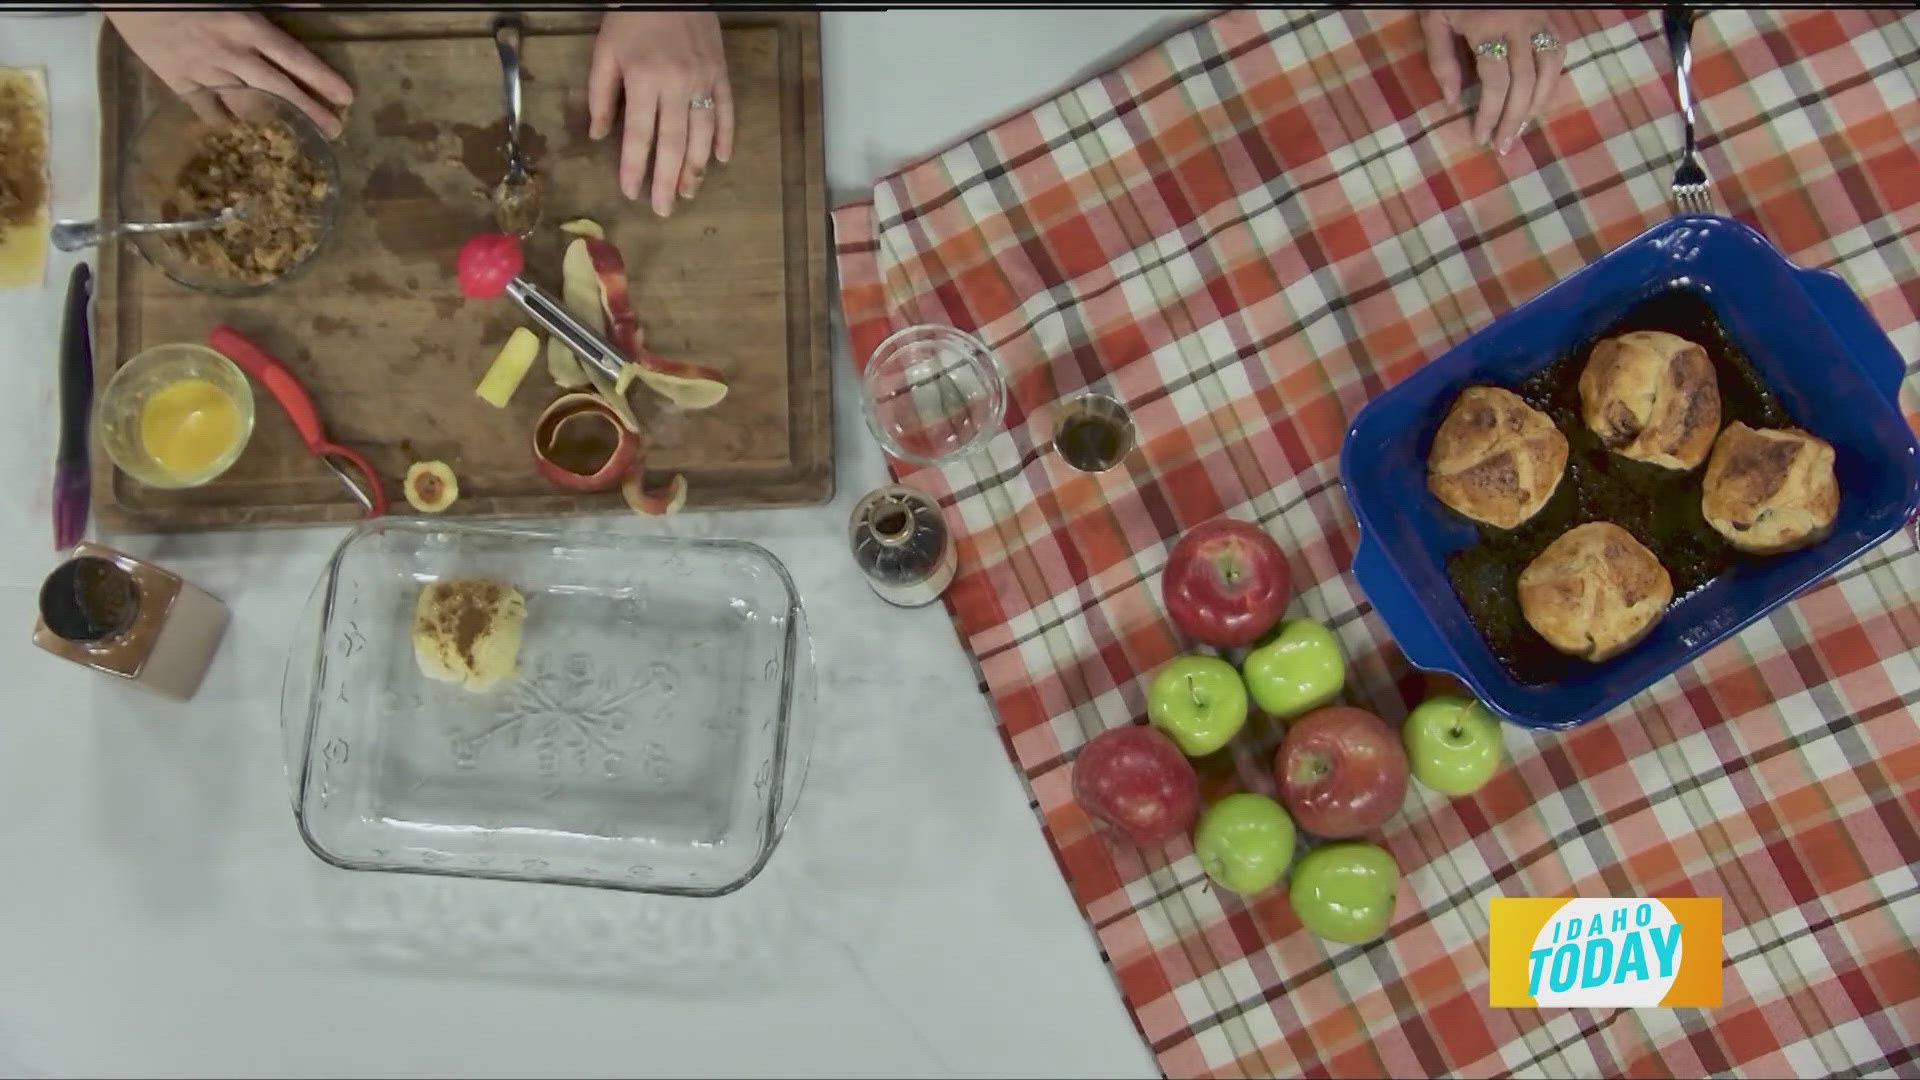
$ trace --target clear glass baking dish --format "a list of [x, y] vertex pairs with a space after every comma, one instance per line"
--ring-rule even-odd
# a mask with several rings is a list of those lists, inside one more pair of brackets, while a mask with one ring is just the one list
[[[812, 731], [813, 676], [810, 638], [794, 584], [774, 555], [748, 542], [600, 534], [385, 517], [361, 525], [342, 542], [316, 586], [289, 656], [281, 704], [295, 816], [303, 840], [322, 860], [346, 868], [554, 882], [693, 896], [725, 895], [749, 882], [771, 857], [804, 779]], [[413, 615], [420, 589], [438, 580], [479, 576], [512, 583], [527, 600], [516, 674], [486, 692], [426, 678], [413, 653]]]

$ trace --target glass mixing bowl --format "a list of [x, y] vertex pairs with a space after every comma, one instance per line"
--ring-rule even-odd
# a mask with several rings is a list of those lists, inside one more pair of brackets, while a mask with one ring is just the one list
[[283, 122], [302, 152], [316, 163], [329, 188], [312, 218], [318, 241], [306, 255], [290, 263], [268, 280], [251, 280], [194, 265], [164, 234], [127, 234], [127, 239], [168, 278], [190, 289], [231, 297], [257, 295], [307, 268], [326, 248], [334, 232], [342, 188], [335, 150], [309, 117], [285, 99], [261, 89], [237, 87], [202, 88], [184, 95], [162, 94], [123, 152], [123, 162], [116, 183], [118, 221], [155, 222], [194, 216], [179, 209], [176, 202], [179, 175], [210, 135], [240, 123]]

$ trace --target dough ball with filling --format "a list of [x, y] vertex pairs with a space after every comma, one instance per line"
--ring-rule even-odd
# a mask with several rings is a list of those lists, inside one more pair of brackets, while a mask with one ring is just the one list
[[1670, 576], [1657, 557], [1624, 528], [1609, 522], [1592, 522], [1572, 528], [1551, 543], [1519, 574], [1518, 597], [1524, 618], [1551, 645], [1562, 652], [1596, 662], [1613, 658], [1641, 640], [1661, 617], [1673, 595]]
[[1800, 429], [1753, 429], [1736, 420], [1718, 436], [1704, 476], [1701, 512], [1712, 527], [1738, 549], [1755, 554], [1778, 554], [1818, 543], [1830, 534], [1838, 511], [1839, 491], [1833, 468], [1835, 451], [1828, 443]]
[[1681, 471], [1697, 468], [1706, 459], [1720, 426], [1721, 404], [1715, 370], [1704, 348], [1683, 338], [1659, 331], [1635, 331], [1597, 342], [1579, 379], [1583, 422], [1609, 449], [1626, 457]]
[[1480, 386], [1468, 388], [1458, 396], [1436, 433], [1428, 458], [1428, 487], [1441, 502], [1467, 517], [1499, 528], [1512, 529], [1532, 518], [1552, 496], [1565, 472], [1569, 442], [1549, 417], [1506, 389]]

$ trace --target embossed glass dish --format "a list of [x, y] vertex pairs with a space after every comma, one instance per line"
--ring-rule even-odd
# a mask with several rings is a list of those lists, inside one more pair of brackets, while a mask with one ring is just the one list
[[[338, 867], [554, 882], [696, 896], [718, 896], [746, 885], [770, 859], [799, 793], [811, 740], [812, 663], [804, 614], [790, 577], [775, 556], [752, 543], [634, 536], [389, 518], [363, 523], [340, 545], [314, 592], [288, 660], [282, 705], [295, 817], [302, 837], [318, 856]], [[412, 621], [419, 590], [437, 580], [484, 576], [511, 583], [527, 600], [517, 673], [485, 693], [426, 678], [414, 656]]]

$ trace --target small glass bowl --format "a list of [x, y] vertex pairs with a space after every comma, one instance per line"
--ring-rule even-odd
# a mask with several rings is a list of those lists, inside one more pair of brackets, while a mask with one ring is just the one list
[[[114, 465], [143, 485], [165, 489], [191, 488], [206, 484], [223, 474], [242, 454], [251, 436], [255, 418], [255, 404], [251, 386], [244, 372], [223, 355], [207, 347], [185, 343], [169, 343], [149, 347], [118, 368], [95, 403], [92, 424], [96, 443], [103, 446]], [[147, 400], [157, 391], [187, 379], [202, 379], [230, 396], [238, 413], [238, 433], [231, 447], [198, 475], [183, 476], [163, 470], [148, 454], [141, 436], [141, 416]]]
[[871, 432], [891, 456], [916, 464], [931, 465], [961, 458], [981, 450], [1003, 427], [1007, 391], [1004, 377], [991, 351], [978, 337], [952, 327], [928, 324], [908, 327], [889, 336], [875, 349], [862, 374], [864, 416]]
[[170, 211], [179, 173], [211, 134], [233, 124], [278, 120], [287, 124], [304, 153], [317, 163], [328, 183], [328, 192], [316, 212], [317, 242], [312, 251], [267, 281], [256, 281], [221, 275], [189, 264], [162, 234], [126, 234], [141, 255], [174, 282], [190, 289], [221, 296], [240, 297], [260, 294], [303, 271], [326, 249], [334, 233], [342, 187], [336, 154], [331, 144], [304, 112], [279, 96], [253, 87], [201, 88], [182, 95], [164, 94], [126, 147], [116, 189], [119, 221], [149, 222], [169, 220], [175, 211]]

